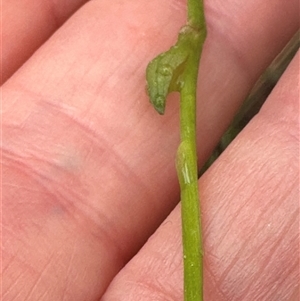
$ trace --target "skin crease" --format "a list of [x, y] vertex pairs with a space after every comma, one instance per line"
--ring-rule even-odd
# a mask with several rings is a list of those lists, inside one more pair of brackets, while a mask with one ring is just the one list
[[[185, 3], [178, 1], [90, 1], [79, 10], [14, 74], [8, 74], [10, 78], [2, 87], [2, 300], [142, 300], [182, 300], [182, 278], [180, 232], [180, 213], [178, 207], [166, 218], [178, 202], [179, 192], [174, 163], [178, 140], [178, 95], [170, 96], [164, 117], [159, 116], [149, 104], [144, 90], [146, 62], [174, 43], [180, 26], [185, 23]], [[278, 300], [295, 301], [299, 299], [298, 239], [299, 233], [298, 182], [299, 135], [298, 120], [298, 72], [299, 58], [296, 57], [261, 111], [230, 147], [200, 180], [205, 238], [205, 296], [207, 300]], [[258, 76], [296, 31], [299, 25], [296, 1], [249, 1], [241, 7], [238, 1], [232, 1], [223, 7], [223, 1], [207, 0], [206, 5], [208, 36], [202, 59], [199, 83], [199, 165], [203, 164]], [[18, 38], [14, 34], [5, 42], [12, 46], [18, 43]], [[37, 26], [30, 31], [31, 36], [42, 35]], [[8, 17], [6, 27], [13, 28], [13, 22]], [[26, 44], [23, 50], [28, 53], [31, 46]]]

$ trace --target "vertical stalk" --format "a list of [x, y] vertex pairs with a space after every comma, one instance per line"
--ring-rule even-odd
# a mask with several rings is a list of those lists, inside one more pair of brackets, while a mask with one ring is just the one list
[[181, 141], [177, 155], [177, 169], [181, 190], [182, 237], [183, 242], [184, 274], [184, 301], [199, 301], [203, 300], [203, 249], [201, 225], [199, 202], [198, 181], [196, 146], [196, 92], [198, 72], [198, 68], [201, 50], [204, 39], [204, 35], [200, 35], [197, 30], [193, 35], [193, 50], [188, 59], [184, 74], [183, 73], [184, 83], [180, 95], [180, 131]]
[[181, 142], [178, 149], [176, 161], [177, 172], [180, 184], [181, 194], [182, 231], [184, 266], [184, 301], [203, 301], [203, 246], [201, 232], [201, 224], [199, 206], [198, 180], [196, 146], [196, 96], [198, 69], [202, 48], [206, 35], [203, 4], [203, 0], [188, 0], [188, 16], [187, 25], [182, 28], [179, 34], [176, 45], [172, 47], [166, 52], [162, 53], [149, 63], [146, 72], [148, 91], [150, 101], [159, 114], [164, 114], [167, 94], [173, 91], [180, 91], [180, 132]]
[[187, 6], [187, 16], [188, 24], [193, 27], [198, 29], [202, 29], [205, 30], [205, 22], [204, 13], [203, 0], [188, 0]]

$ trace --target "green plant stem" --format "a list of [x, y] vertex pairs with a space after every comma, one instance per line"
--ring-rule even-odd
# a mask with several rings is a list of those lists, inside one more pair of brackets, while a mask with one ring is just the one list
[[[198, 177], [196, 147], [196, 90], [197, 84], [198, 68], [202, 47], [205, 37], [205, 32], [196, 31], [193, 50], [188, 59], [184, 75], [184, 84], [180, 94], [180, 125], [181, 143], [178, 150], [177, 157], [177, 169], [181, 190], [182, 237], [183, 242], [184, 274], [184, 300], [189, 301], [199, 301], [203, 300], [203, 248], [201, 222], [199, 204]], [[199, 20], [193, 12], [193, 19]], [[198, 5], [201, 1], [196, 1]], [[201, 25], [203, 28], [203, 21]]]
[[161, 54], [149, 63], [146, 74], [147, 78], [148, 92], [151, 102], [159, 114], [164, 114], [167, 94], [173, 91], [180, 91], [180, 132], [181, 142], [178, 149], [176, 160], [176, 165], [181, 191], [182, 233], [184, 261], [184, 301], [203, 301], [203, 246], [201, 232], [201, 224], [199, 206], [198, 179], [196, 147], [196, 97], [198, 69], [202, 48], [206, 35], [202, 0], [188, 0], [188, 16], [187, 25], [182, 28], [179, 34], [177, 43], [168, 51]]
[[205, 32], [205, 22], [204, 13], [203, 0], [188, 0], [187, 7], [187, 20], [189, 25], [193, 27], [199, 29], [203, 29]]

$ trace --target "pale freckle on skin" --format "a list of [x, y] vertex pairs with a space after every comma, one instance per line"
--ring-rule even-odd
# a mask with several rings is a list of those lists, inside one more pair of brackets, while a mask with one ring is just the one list
[[73, 173], [75, 174], [79, 172], [80, 170], [80, 166], [82, 166], [82, 161], [81, 157], [78, 151], [77, 153], [73, 147], [67, 147], [69, 148], [60, 149], [58, 150], [56, 158], [54, 161], [55, 166], [60, 168], [67, 172]]
[[49, 215], [59, 216], [63, 216], [65, 212], [64, 208], [61, 206], [55, 205], [57, 206], [52, 206], [54, 207], [50, 208], [49, 212]]
[[73, 215], [74, 210], [82, 210], [81, 206], [84, 202], [83, 201], [89, 194], [89, 189], [84, 181], [85, 175], [84, 165], [86, 164], [86, 159], [90, 156], [91, 150], [88, 150], [87, 153], [73, 144], [67, 143], [69, 144], [58, 144], [53, 147], [53, 150], [50, 161], [48, 158], [46, 165], [44, 166], [43, 179], [46, 192], [49, 192], [47, 199], [47, 206], [43, 209], [45, 214], [49, 217], [54, 217], [59, 220], [69, 214]]

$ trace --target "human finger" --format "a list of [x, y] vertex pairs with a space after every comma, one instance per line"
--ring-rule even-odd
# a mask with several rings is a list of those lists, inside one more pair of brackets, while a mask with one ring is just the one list
[[[299, 300], [299, 256], [295, 256], [299, 251], [299, 107], [298, 99], [299, 93], [299, 76], [298, 72], [299, 53], [270, 96], [260, 112], [241, 133], [200, 180], [200, 189], [204, 238], [204, 298], [208, 300], [222, 301], [231, 300], [280, 300], [284, 301]], [[101, 301], [120, 300], [183, 300], [183, 278], [180, 205], [170, 215], [140, 251], [114, 279]]]
[[[10, 182], [15, 183], [6, 199], [8, 234], [15, 233], [20, 236], [18, 221], [25, 221], [27, 215], [32, 217], [27, 228], [31, 234], [37, 224], [43, 236], [30, 235], [28, 240], [23, 243], [29, 251], [22, 260], [35, 267], [37, 272], [35, 276], [28, 276], [28, 269], [20, 267], [24, 281], [28, 284], [24, 289], [30, 289], [38, 276], [48, 280], [40, 283], [33, 288], [36, 294], [43, 292], [46, 287], [53, 289], [58, 297], [65, 292], [64, 287], [68, 283], [67, 291], [74, 300], [87, 296], [101, 295], [112, 278], [140, 247], [170, 211], [178, 200], [178, 188], [173, 160], [178, 142], [177, 104], [170, 104], [166, 115], [163, 119], [150, 108], [144, 92], [144, 72], [147, 62], [157, 50], [152, 44], [158, 43], [163, 47], [175, 37], [180, 26], [184, 21], [183, 7], [174, 2], [126, 2], [120, 1], [113, 4], [94, 1], [86, 5], [63, 26], [3, 87], [4, 103], [4, 132], [7, 143], [5, 157], [12, 177]], [[218, 136], [228, 121], [228, 114], [219, 120], [215, 119], [215, 132], [199, 152], [200, 162], [204, 160], [204, 153], [217, 142]], [[21, 207], [11, 201], [15, 187], [35, 187], [29, 193], [39, 192], [37, 196], [25, 196]], [[14, 250], [20, 247], [18, 240], [10, 244], [7, 273], [13, 273]], [[44, 251], [39, 253], [40, 265], [36, 266], [37, 246]], [[56, 261], [62, 262], [63, 272], [57, 270]], [[48, 278], [49, 274], [59, 274], [58, 278]], [[17, 292], [20, 287], [15, 286], [9, 293]], [[234, 102], [242, 95], [234, 94]], [[155, 18], [148, 11], [158, 12]], [[30, 199], [38, 202], [31, 207]], [[22, 209], [15, 218], [16, 208]], [[22, 165], [28, 173], [23, 176]], [[51, 220], [46, 228], [44, 220]], [[77, 277], [68, 278], [66, 272]], [[11, 276], [10, 283], [17, 280]], [[85, 277], [87, 269], [89, 277]], [[47, 237], [46, 243], [42, 238]]]
[[14, 1], [2, 1], [1, 10], [2, 25], [1, 32], [1, 77], [0, 84], [4, 83], [34, 52], [37, 48], [49, 38], [53, 32], [59, 28], [67, 18], [83, 4], [87, 0], [63, 1]]

